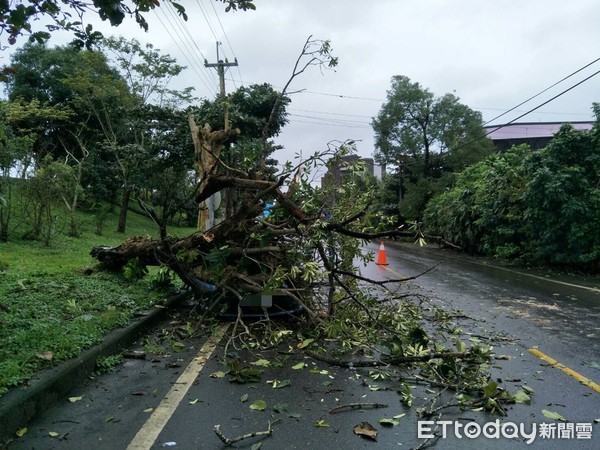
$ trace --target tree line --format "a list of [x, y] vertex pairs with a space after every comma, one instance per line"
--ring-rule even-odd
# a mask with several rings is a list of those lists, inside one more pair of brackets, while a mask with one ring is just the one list
[[426, 88], [404, 76], [394, 76], [385, 102], [373, 123], [376, 140], [375, 160], [391, 169], [381, 187], [377, 207], [389, 215], [396, 215], [399, 223], [414, 222], [422, 233], [439, 238], [470, 253], [485, 255], [525, 265], [550, 266], [596, 272], [600, 271], [600, 145], [599, 104], [592, 105], [597, 121], [590, 132], [576, 130], [565, 124], [546, 148], [534, 152], [525, 144], [502, 154], [495, 152], [491, 141], [485, 137], [481, 114], [460, 103], [454, 93], [437, 97]]
[[[26, 44], [15, 52], [9, 65], [2, 72], [8, 98], [0, 102], [0, 194], [3, 200], [0, 209], [0, 240], [6, 240], [18, 228], [14, 222], [14, 178], [30, 178], [24, 193], [27, 197], [27, 221], [19, 224], [20, 234], [49, 242], [55, 229], [58, 208], [69, 217], [69, 235], [79, 235], [76, 211], [82, 207], [102, 215], [105, 202], [120, 209], [117, 231], [124, 232], [133, 199], [141, 195], [159, 211], [162, 220], [194, 226], [198, 207], [195, 201], [197, 181], [194, 170], [194, 149], [188, 123], [188, 116], [196, 117], [199, 123], [221, 127], [225, 107], [234, 126], [244, 129], [244, 133], [230, 144], [223, 161], [234, 166], [251, 167], [258, 159], [257, 152], [266, 157], [277, 148], [269, 139], [278, 134], [286, 122], [285, 106], [290, 102], [265, 83], [240, 88], [221, 100], [194, 99], [192, 87], [173, 91], [168, 83], [184, 70], [170, 55], [163, 54], [151, 45], [121, 38], [108, 38], [93, 50], [81, 50], [72, 45], [51, 48], [43, 44]], [[267, 129], [263, 129], [277, 100], [280, 104]]]

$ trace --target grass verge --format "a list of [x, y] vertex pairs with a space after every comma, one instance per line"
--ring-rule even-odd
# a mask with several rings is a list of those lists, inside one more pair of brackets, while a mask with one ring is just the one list
[[[95, 245], [117, 245], [129, 236], [143, 234], [156, 234], [155, 227], [149, 219], [130, 213], [127, 234], [108, 231], [101, 237], [92, 232], [93, 218], [82, 212], [80, 219], [82, 235], [77, 239], [58, 234], [49, 247], [34, 241], [15, 240], [0, 244], [0, 397], [10, 388], [24, 384], [40, 370], [77, 356], [84, 350], [98, 343], [113, 329], [127, 325], [136, 313], [163, 302], [174, 291], [154, 290], [151, 276], [141, 280], [127, 281], [119, 274], [100, 272], [94, 269], [95, 262], [88, 254]], [[116, 215], [109, 215], [107, 228], [116, 229]], [[169, 229], [175, 234], [189, 234], [193, 229]]]

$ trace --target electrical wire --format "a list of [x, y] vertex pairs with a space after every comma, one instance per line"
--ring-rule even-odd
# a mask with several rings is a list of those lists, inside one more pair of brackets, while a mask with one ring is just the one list
[[593, 61], [589, 63], [558, 81], [531, 97], [520, 103], [512, 108], [493, 118], [485, 122], [484, 125], [486, 125], [491, 122], [515, 110], [519, 107], [551, 89], [569, 78], [575, 75], [583, 70], [599, 61], [600, 61], [600, 58], [598, 58]]
[[[236, 61], [237, 57], [226, 32], [220, 19], [220, 17], [214, 5], [215, 1], [209, 1], [209, 5], [210, 4], [216, 17], [220, 27], [222, 31], [226, 41]], [[242, 88], [244, 84], [239, 64], [236, 68], [239, 75]], [[235, 84], [235, 81], [232, 77], [231, 81]]]
[[216, 34], [199, 0], [196, 0], [196, 2], [213, 36], [215, 40], [215, 41], [219, 41], [219, 39]]
[[[173, 34], [171, 33], [171, 29], [175, 30], [165, 12], [163, 8], [157, 8], [154, 10], [158, 20], [169, 35], [181, 53], [188, 62], [191, 69], [195, 72], [198, 77], [198, 79], [202, 82], [209, 92], [214, 91], [214, 88], [209, 87], [212, 83], [208, 80], [203, 72], [197, 70], [195, 63], [189, 57], [187, 52], [182, 48], [178, 40], [174, 38]], [[170, 27], [165, 24], [158, 14], [159, 14], [157, 10], [161, 10], [161, 12], [169, 23]], [[181, 38], [178, 34], [178, 36], [181, 41]]]
[[[183, 36], [187, 35], [187, 39], [181, 38], [181, 42], [185, 44], [185, 46], [192, 58], [196, 67], [198, 67], [200, 72], [204, 73], [208, 73], [207, 79], [208, 79], [211, 85], [217, 84], [217, 80], [212, 72], [196, 61], [206, 60], [206, 58], [196, 43], [196, 41], [191, 34], [187, 26], [187, 24], [180, 15], [176, 12], [174, 7], [172, 8], [167, 8], [177, 27], [181, 32]], [[190, 48], [187, 41], [191, 41], [194, 47], [194, 48]]]
[[498, 126], [490, 130], [484, 134], [465, 143], [451, 150], [451, 151], [455, 151], [465, 147], [484, 138], [493, 133], [507, 126], [512, 124], [518, 120], [542, 107], [551, 102], [585, 82], [597, 75], [600, 74], [600, 70], [599, 70], [580, 81], [556, 95], [535, 107], [506, 123]]

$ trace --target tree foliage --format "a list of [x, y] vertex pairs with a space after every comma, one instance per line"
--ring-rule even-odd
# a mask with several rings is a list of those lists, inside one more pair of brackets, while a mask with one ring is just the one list
[[[76, 48], [90, 47], [103, 38], [101, 33], [94, 30], [92, 24], [84, 25], [84, 17], [90, 14], [108, 22], [113, 26], [118, 26], [128, 17], [133, 18], [144, 30], [148, 32], [148, 24], [145, 17], [147, 13], [157, 7], [161, 6], [159, 0], [110, 0], [98, 1], [76, 0], [30, 0], [26, 3], [8, 1], [0, 2], [0, 36], [5, 35], [8, 43], [13, 46], [21, 35], [28, 35], [29, 41], [40, 43], [46, 42], [54, 31], [65, 30], [72, 32], [75, 38], [73, 43]], [[215, 0], [226, 4], [226, 11], [234, 10], [254, 10], [253, 0]], [[168, 4], [172, 5], [183, 19], [187, 20], [185, 9], [180, 3], [168, 0]], [[43, 18], [49, 19], [50, 23], [40, 30], [36, 25]]]
[[[599, 124], [597, 120], [591, 132], [576, 130], [564, 124], [548, 146], [534, 153], [526, 146], [514, 148], [505, 153], [494, 155], [460, 173], [453, 188], [435, 198], [429, 203], [425, 215], [425, 224], [430, 234], [437, 234], [471, 252], [480, 253], [522, 263], [571, 267], [588, 271], [600, 271], [600, 153]], [[598, 105], [594, 106], [598, 118]]]
[[483, 133], [481, 114], [460, 103], [459, 98], [452, 94], [436, 97], [432, 92], [406, 77], [398, 75], [392, 78], [391, 87], [387, 94], [387, 100], [382, 107], [377, 117], [372, 120], [375, 134], [376, 160], [395, 171], [391, 176], [396, 178], [397, 210], [406, 219], [421, 219], [426, 202], [435, 194], [446, 188], [452, 181], [451, 172], [458, 171], [488, 155], [492, 150], [491, 142], [487, 139], [482, 139]]
[[[138, 42], [115, 39], [107, 40], [102, 51], [75, 50], [70, 47], [47, 48], [43, 45], [27, 44], [13, 55], [13, 69], [6, 85], [10, 101], [10, 115], [14, 137], [28, 136], [32, 142], [28, 155], [12, 162], [13, 168], [18, 161], [27, 168], [40, 169], [48, 154], [56, 161], [65, 161], [74, 167], [85, 190], [85, 198], [94, 205], [103, 200], [115, 202], [120, 194], [122, 219], [120, 229], [125, 229], [130, 196], [140, 192], [154, 192], [160, 201], [166, 216], [174, 217], [174, 204], [189, 208], [189, 200], [182, 198], [182, 194], [193, 197], [188, 174], [193, 162], [193, 151], [182, 103], [190, 99], [189, 90], [177, 91], [169, 89], [168, 82], [183, 70], [169, 55], [164, 55], [150, 45], [144, 46]], [[171, 178], [168, 183], [157, 174], [165, 174], [168, 166]], [[175, 202], [163, 195], [167, 192], [180, 198]], [[71, 205], [80, 201], [72, 196]]]

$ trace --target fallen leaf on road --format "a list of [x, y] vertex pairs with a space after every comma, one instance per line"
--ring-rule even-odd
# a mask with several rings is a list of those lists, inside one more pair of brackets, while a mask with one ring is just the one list
[[303, 362], [301, 362], [291, 367], [291, 369], [296, 370], [300, 370], [304, 368], [306, 364]]
[[253, 365], [263, 367], [269, 367], [271, 363], [268, 360], [264, 359], [260, 359], [251, 363], [252, 366]]
[[531, 397], [523, 390], [519, 390], [514, 396], [515, 402], [518, 403], [531, 403]]
[[226, 374], [226, 372], [220, 371], [216, 371], [209, 376], [212, 378], [223, 378]]
[[288, 378], [288, 380], [273, 380], [272, 383], [272, 387], [273, 389], [277, 389], [291, 386], [291, 382]]
[[562, 415], [558, 414], [558, 413], [543, 409], [542, 412], [543, 415], [548, 418], [552, 419], [566, 422], [566, 420]]
[[19, 437], [23, 437], [27, 432], [27, 428], [25, 427], [20, 429], [16, 432], [16, 436]]
[[148, 413], [152, 412], [153, 410], [153, 408], [149, 407], [151, 408], [145, 408], [147, 409], [143, 410], [143, 412]]
[[278, 413], [283, 413], [287, 411], [287, 409], [288, 405], [285, 403], [281, 403], [273, 406], [273, 410]]
[[257, 400], [250, 405], [250, 409], [253, 410], [263, 411], [265, 410], [267, 405], [265, 401], [263, 400]]
[[74, 403], [78, 401], [82, 400], [83, 396], [80, 396], [76, 397], [69, 397], [68, 400], [69, 402]]
[[530, 387], [525, 385], [521, 385], [521, 388], [528, 394], [533, 394], [536, 392]]
[[316, 422], [314, 426], [318, 428], [326, 428], [331, 426], [323, 420], [320, 420]]
[[48, 434], [49, 436], [54, 438], [59, 436], [59, 433], [58, 432], [50, 431]]
[[197, 399], [195, 399], [191, 401], [189, 401], [189, 404], [192, 405], [196, 405], [194, 404], [198, 403], [199, 399], [195, 398]]
[[240, 402], [242, 403], [246, 402], [249, 398], [249, 395], [250, 394], [247, 393], [243, 394], [240, 398]]
[[377, 440], [377, 436], [378, 432], [370, 423], [366, 422], [362, 422], [354, 427], [354, 433], [360, 436], [373, 440]]
[[309, 339], [306, 339], [302, 342], [297, 345], [297, 348], [302, 349], [308, 347], [313, 341], [314, 343], [314, 339], [310, 338], [307, 338]]
[[379, 420], [379, 422], [382, 426], [386, 426], [391, 427], [396, 426], [400, 424], [400, 421], [398, 420], [391, 419], [387, 418], [383, 418]]

